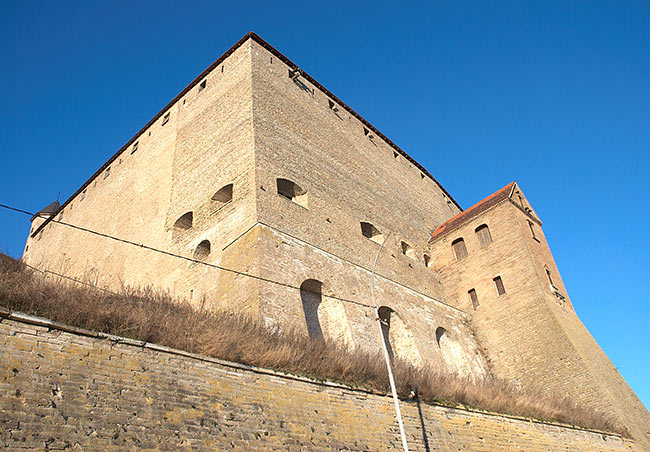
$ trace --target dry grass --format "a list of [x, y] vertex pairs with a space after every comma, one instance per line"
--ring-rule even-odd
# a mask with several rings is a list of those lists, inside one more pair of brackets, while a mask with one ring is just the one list
[[[312, 342], [300, 335], [273, 332], [249, 318], [230, 314], [199, 311], [186, 304], [175, 302], [167, 296], [147, 291], [133, 292], [115, 295], [90, 288], [61, 283], [53, 278], [45, 279], [10, 257], [0, 254], [0, 305], [11, 310], [32, 314], [74, 326], [150, 342], [230, 361], [247, 364], [384, 392], [388, 391], [387, 376], [384, 361], [380, 356], [342, 349], [329, 342]], [[492, 378], [477, 385], [454, 376], [437, 374], [425, 369], [418, 370], [403, 362], [396, 362], [394, 369], [400, 395], [407, 399], [412, 390], [418, 393], [420, 400], [451, 405], [461, 404], [467, 407], [545, 420], [552, 420], [584, 427], [625, 434], [626, 430], [602, 414], [580, 407], [568, 400], [552, 399], [541, 394], [523, 393], [510, 384]]]

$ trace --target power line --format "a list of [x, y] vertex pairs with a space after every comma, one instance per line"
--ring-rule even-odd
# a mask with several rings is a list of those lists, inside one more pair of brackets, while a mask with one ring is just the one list
[[[91, 229], [50, 218], [50, 222], [66, 226], [95, 235], [130, 245], [176, 258], [203, 265], [239, 275], [249, 277], [264, 282], [270, 283], [297, 290], [303, 290], [300, 287], [263, 277], [232, 269], [218, 265], [209, 263], [170, 252], [132, 241], [96, 231]], [[326, 297], [344, 302], [371, 309], [372, 307], [361, 302], [332, 295], [325, 295]], [[28, 211], [3, 204], [0, 204], [2, 208], [34, 217], [36, 214]]]
[[94, 289], [98, 290], [114, 295], [119, 295], [119, 294], [104, 288], [95, 285], [72, 277], [65, 275], [49, 270], [42, 270], [28, 264], [22, 261], [22, 265], [24, 265], [35, 271], [39, 272], [45, 275], [48, 273], [57, 276], [74, 282], [80, 284], [85, 285]]

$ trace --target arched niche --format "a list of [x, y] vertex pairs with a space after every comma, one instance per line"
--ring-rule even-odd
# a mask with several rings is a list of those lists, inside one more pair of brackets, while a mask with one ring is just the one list
[[422, 361], [417, 344], [413, 335], [406, 325], [401, 317], [391, 308], [386, 306], [381, 306], [378, 311], [380, 321], [382, 328], [382, 334], [388, 349], [391, 359], [401, 359], [408, 362], [416, 367], [422, 367]]
[[470, 360], [461, 343], [457, 340], [443, 327], [438, 327], [435, 332], [436, 340], [438, 346], [444, 363], [447, 370], [451, 373], [456, 374], [462, 377], [466, 377], [471, 376], [471, 365]]

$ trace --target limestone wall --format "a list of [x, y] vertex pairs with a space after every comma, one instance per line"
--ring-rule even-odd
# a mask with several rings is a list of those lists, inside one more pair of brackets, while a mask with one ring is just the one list
[[[260, 269], [264, 275], [274, 275], [284, 285], [261, 283], [261, 305], [262, 315], [268, 324], [278, 325], [286, 329], [306, 330], [311, 322], [318, 323], [324, 335], [339, 342], [369, 350], [377, 350], [378, 336], [371, 299], [371, 271], [268, 226], [260, 226]], [[407, 360], [417, 366], [425, 365], [435, 369], [459, 373], [466, 377], [481, 378], [487, 374], [487, 366], [463, 311], [392, 280], [379, 275], [375, 282], [376, 304], [393, 310], [389, 331], [389, 339], [395, 355]], [[294, 289], [310, 278], [323, 282], [317, 311], [310, 315], [306, 310], [299, 290]], [[459, 353], [454, 354], [440, 346], [435, 333], [438, 328], [444, 328], [447, 340], [458, 345]]]
[[[252, 47], [253, 104], [258, 187], [259, 221], [305, 241], [332, 254], [366, 268], [371, 268], [378, 244], [362, 235], [360, 222], [369, 222], [385, 235], [391, 233], [378, 265], [378, 273], [433, 297], [441, 295], [438, 277], [425, 263], [426, 243], [430, 229], [460, 211], [446, 196], [438, 184], [377, 136], [372, 138], [362, 122], [347, 112], [304, 78], [293, 80], [289, 75], [290, 67], [254, 41]], [[307, 205], [301, 206], [277, 195], [276, 178], [290, 178], [307, 192]], [[402, 240], [413, 249], [407, 257], [402, 251]], [[327, 275], [330, 269], [323, 268], [323, 273]]]
[[[8, 318], [4, 313], [0, 326], [0, 446], [9, 451], [80, 450], [125, 451], [241, 450], [246, 451], [379, 451], [402, 450], [391, 398], [334, 384], [326, 384], [184, 353], [152, 345], [55, 326], [16, 317]], [[402, 405], [410, 448], [414, 451], [601, 451], [639, 451], [634, 443], [614, 435], [498, 415], [403, 401]]]
[[[230, 245], [255, 222], [255, 185], [252, 120], [250, 45], [245, 42], [173, 104], [103, 171], [91, 181], [84, 191], [70, 200], [56, 219], [96, 231], [193, 258], [197, 245], [207, 239], [211, 245], [211, 254], [205, 261], [216, 264], [229, 259], [225, 249], [230, 246], [230, 253], [238, 247]], [[29, 264], [113, 288], [123, 285], [152, 286], [173, 291], [177, 296], [197, 302], [216, 287], [222, 274], [172, 258], [50, 222], [35, 238], [29, 238], [23, 258]], [[193, 212], [192, 228], [181, 234], [173, 234], [173, 225], [180, 215]], [[232, 201], [223, 206], [210, 199], [220, 188], [233, 183]], [[251, 267], [251, 254], [239, 249], [240, 259], [235, 268]], [[239, 291], [255, 294], [257, 290], [253, 281], [238, 285]], [[92, 153], [92, 144], [87, 144], [88, 151]]]

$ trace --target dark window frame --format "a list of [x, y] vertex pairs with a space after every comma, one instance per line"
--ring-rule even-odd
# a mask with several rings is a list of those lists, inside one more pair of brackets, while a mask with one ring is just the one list
[[480, 305], [480, 304], [476, 290], [473, 288], [468, 291], [468, 294], [470, 298], [471, 303], [475, 311]]
[[478, 239], [480, 247], [484, 247], [492, 243], [493, 241], [490, 230], [487, 224], [482, 224], [475, 229], [475, 233]]
[[452, 242], [452, 248], [457, 261], [465, 258], [469, 255], [467, 249], [464, 239], [461, 236]]
[[493, 280], [494, 283], [497, 291], [497, 295], [500, 296], [506, 294], [505, 286], [504, 285], [501, 276], [496, 276]]

